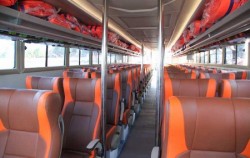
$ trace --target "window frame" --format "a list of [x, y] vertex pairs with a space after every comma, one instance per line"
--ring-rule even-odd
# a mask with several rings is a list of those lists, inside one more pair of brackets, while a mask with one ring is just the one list
[[14, 40], [14, 68], [6, 69], [1, 69], [0, 71], [0, 75], [16, 74], [21, 72], [20, 67], [21, 64], [20, 63], [21, 60], [17, 60], [20, 59], [21, 59], [21, 54], [16, 52], [19, 52], [20, 47], [17, 47], [20, 45], [20, 41], [16, 40], [15, 42]]

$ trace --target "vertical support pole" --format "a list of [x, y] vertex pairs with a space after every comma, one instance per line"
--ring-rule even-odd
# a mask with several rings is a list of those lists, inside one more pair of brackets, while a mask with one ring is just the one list
[[163, 72], [164, 51], [163, 31], [164, 25], [163, 18], [164, 8], [162, 0], [158, 0], [158, 16], [159, 24], [158, 29], [159, 33], [158, 36], [158, 60], [156, 61], [159, 61], [157, 68], [157, 88], [156, 97], [157, 95], [156, 102], [156, 122], [155, 141], [155, 145], [157, 146], [161, 145], [159, 143], [160, 125], [160, 117], [161, 119], [160, 113], [160, 109], [162, 109], [163, 99], [163, 76], [164, 70]]
[[[250, 68], [250, 38], [249, 38], [247, 39], [246, 39], [245, 43], [245, 47], [247, 62], [247, 67]], [[249, 80], [249, 77], [248, 78]]]
[[141, 82], [142, 81], [144, 74], [144, 64], [143, 66], [144, 62], [143, 60], [144, 56], [144, 46], [142, 43], [141, 49], [142, 47], [141, 54], [141, 65], [140, 78]]
[[225, 58], [226, 52], [226, 48], [224, 46], [222, 49], [222, 64], [223, 66], [226, 62], [226, 56]]
[[103, 158], [106, 158], [106, 104], [106, 90], [107, 84], [106, 86], [107, 70], [107, 55], [108, 49], [107, 40], [108, 22], [108, 14], [109, 0], [104, 0], [104, 8], [102, 20], [103, 28], [102, 49], [101, 47], [102, 55], [101, 73], [101, 79], [102, 97], [102, 112], [101, 119], [102, 135], [103, 153]]
[[70, 58], [69, 60], [70, 56], [70, 50], [69, 46], [66, 46], [65, 49], [65, 65], [68, 69], [69, 65], [69, 62]]
[[90, 50], [89, 53], [89, 65], [93, 65], [93, 50]]

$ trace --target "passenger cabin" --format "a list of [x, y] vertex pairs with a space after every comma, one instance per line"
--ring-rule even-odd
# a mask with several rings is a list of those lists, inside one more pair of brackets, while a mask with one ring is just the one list
[[250, 0], [245, 0], [0, 0], [0, 158], [250, 158]]

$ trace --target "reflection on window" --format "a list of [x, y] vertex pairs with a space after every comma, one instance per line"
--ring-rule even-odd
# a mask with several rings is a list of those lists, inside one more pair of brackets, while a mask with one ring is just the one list
[[216, 63], [218, 64], [222, 64], [222, 50], [223, 52], [222, 48], [218, 48], [216, 54], [217, 58], [216, 56]]
[[42, 44], [26, 43], [25, 44], [26, 48], [25, 53], [25, 68], [32, 68], [45, 67], [46, 55], [46, 45]]
[[115, 63], [115, 54], [111, 54], [111, 63]]
[[99, 63], [97, 64], [101, 64], [102, 62], [102, 54], [103, 53], [99, 52]]
[[98, 54], [100, 54], [96, 51], [93, 51], [92, 54], [92, 63], [96, 65], [98, 64]]
[[8, 39], [0, 39], [1, 46], [0, 53], [0, 70], [7, 69], [11, 69], [15, 68], [15, 42]]
[[89, 65], [89, 52], [90, 54], [89, 50], [83, 50], [82, 48], [81, 53], [80, 64], [83, 65]]
[[200, 53], [196, 53], [196, 63], [200, 63]]
[[110, 64], [111, 62], [111, 54], [109, 53], [107, 53], [107, 63]]
[[237, 47], [237, 65], [246, 66], [247, 66], [247, 59], [248, 61], [247, 56], [245, 49], [245, 44], [238, 44]]
[[210, 49], [210, 63], [212, 64], [216, 64], [216, 49], [212, 49], [211, 51]]
[[205, 61], [205, 53], [204, 52], [200, 52], [200, 63], [203, 63], [204, 65]]
[[236, 64], [236, 46], [234, 45], [230, 46], [227, 46], [226, 49], [225, 60], [225, 64], [227, 64], [231, 65]]
[[69, 59], [70, 57], [69, 64], [70, 66], [74, 66], [79, 65], [79, 49], [77, 48], [70, 48], [70, 54]]
[[64, 47], [60, 47], [54, 46], [49, 45], [48, 48], [48, 67], [59, 66], [64, 66], [64, 59], [65, 53], [65, 49]]
[[122, 63], [123, 56], [119, 54], [116, 54], [116, 63]]
[[206, 64], [209, 63], [209, 51], [206, 51], [205, 54], [205, 62]]
[[123, 63], [128, 63], [128, 56], [124, 55], [123, 58]]

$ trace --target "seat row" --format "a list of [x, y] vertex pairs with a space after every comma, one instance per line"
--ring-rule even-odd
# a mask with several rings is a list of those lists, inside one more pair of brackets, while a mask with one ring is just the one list
[[165, 80], [164, 102], [161, 108], [160, 126], [161, 130], [160, 135], [160, 141], [159, 146], [154, 148], [151, 154], [151, 158], [171, 158], [178, 157], [182, 158], [187, 157], [202, 157], [206, 158], [215, 157], [226, 158], [249, 157], [250, 153], [250, 126], [248, 125], [250, 121], [250, 94], [248, 89], [250, 88], [250, 80], [222, 80], [221, 94], [222, 98], [215, 97], [216, 95], [217, 83], [215, 79], [165, 79]]
[[[0, 111], [4, 111], [0, 115], [0, 132], [2, 140], [0, 139], [1, 148], [0, 153], [2, 157], [8, 156], [35, 157], [34, 153], [42, 154], [37, 157], [59, 157], [60, 153], [62, 158], [87, 157], [94, 157], [102, 154], [101, 135], [101, 90], [100, 79], [74, 78], [68, 77], [64, 78], [56, 77], [52, 78], [46, 77], [36, 77], [28, 76], [26, 79], [26, 88], [34, 90], [19, 90], [1, 89], [0, 93], [6, 102], [0, 104]], [[118, 147], [121, 141], [126, 140], [130, 126], [132, 126], [135, 119], [135, 105], [139, 106], [135, 97], [133, 102], [133, 96], [136, 96], [132, 91], [138, 91], [139, 81], [133, 80], [133, 74], [138, 73], [131, 69], [125, 69], [121, 71], [109, 73], [107, 79], [106, 118], [107, 116], [106, 129], [106, 143], [107, 157], [118, 157]], [[21, 140], [17, 139], [16, 145], [11, 146], [9, 151], [1, 151], [3, 149], [7, 147], [9, 143], [13, 144], [12, 140], [19, 136]], [[22, 109], [22, 113], [19, 118], [23, 123], [15, 119], [18, 111], [18, 109]], [[17, 107], [17, 111], [10, 115], [5, 109], [11, 109]], [[12, 120], [14, 124], [20, 124], [17, 128], [8, 124], [8, 119]], [[22, 144], [22, 139], [30, 140], [30, 144]], [[34, 146], [34, 152], [27, 152], [31, 146]], [[7, 103], [9, 98], [14, 99], [13, 104]], [[26, 134], [22, 135], [22, 131], [29, 132], [26, 138]], [[13, 137], [4, 133], [13, 132]], [[28, 105], [32, 106], [33, 110], [28, 107], [22, 107]], [[32, 135], [37, 135], [37, 142]], [[29, 115], [30, 112], [33, 117], [23, 117]], [[30, 99], [34, 99], [33, 103]], [[16, 97], [16, 92], [19, 97]], [[42, 108], [39, 107], [44, 104]], [[1, 132], [4, 131], [3, 136]], [[38, 122], [34, 121], [38, 119]], [[44, 93], [43, 95], [39, 93]]]

